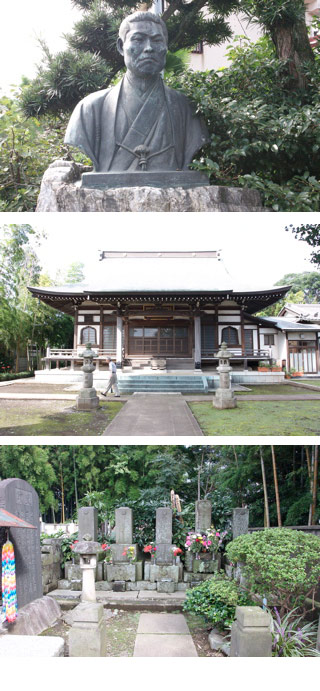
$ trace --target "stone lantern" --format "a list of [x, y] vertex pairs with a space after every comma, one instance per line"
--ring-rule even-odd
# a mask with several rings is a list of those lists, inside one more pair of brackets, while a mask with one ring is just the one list
[[230, 373], [232, 369], [230, 365], [230, 358], [232, 357], [232, 353], [228, 351], [227, 344], [223, 342], [217, 355], [219, 359], [219, 366], [216, 368], [219, 373], [220, 377], [219, 387], [216, 391], [213, 401], [213, 406], [220, 409], [233, 408], [237, 406], [237, 400], [231, 388]]
[[85, 535], [82, 540], [76, 543], [73, 551], [80, 555], [80, 567], [82, 571], [82, 591], [81, 602], [96, 602], [95, 578], [97, 563], [97, 554], [101, 551], [101, 547], [99, 543], [92, 540], [91, 535]]
[[97, 408], [99, 405], [99, 399], [95, 389], [93, 386], [93, 373], [95, 369], [95, 365], [93, 364], [94, 352], [91, 348], [91, 344], [89, 342], [81, 356], [83, 357], [84, 363], [81, 369], [84, 373], [83, 387], [78, 395], [76, 403], [78, 410], [91, 410]]

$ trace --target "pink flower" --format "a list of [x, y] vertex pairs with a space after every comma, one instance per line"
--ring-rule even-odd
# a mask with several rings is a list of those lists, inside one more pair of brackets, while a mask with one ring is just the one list
[[210, 546], [212, 543], [209, 539], [207, 542], [207, 546]]
[[220, 533], [218, 532], [216, 532], [216, 536], [219, 537], [220, 535]]

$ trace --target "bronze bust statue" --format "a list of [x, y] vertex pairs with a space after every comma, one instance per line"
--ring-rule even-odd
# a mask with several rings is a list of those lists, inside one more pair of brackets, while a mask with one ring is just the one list
[[115, 86], [89, 95], [78, 104], [71, 117], [64, 141], [82, 150], [92, 160], [95, 173], [134, 173], [145, 171], [186, 171], [195, 154], [208, 140], [208, 133], [205, 125], [185, 96], [163, 84], [161, 73], [165, 64], [168, 40], [166, 25], [160, 17], [150, 12], [135, 12], [125, 18], [120, 27], [117, 48], [123, 56], [127, 71], [122, 80]]

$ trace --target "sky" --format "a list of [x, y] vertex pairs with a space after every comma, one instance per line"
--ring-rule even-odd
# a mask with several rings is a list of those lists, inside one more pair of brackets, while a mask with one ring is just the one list
[[171, 250], [180, 251], [221, 250], [223, 263], [232, 280], [255, 288], [272, 286], [286, 274], [315, 270], [309, 260], [311, 249], [306, 243], [296, 240], [291, 232], [285, 232], [285, 225], [320, 222], [320, 213], [185, 213], [168, 213], [120, 214], [114, 213], [96, 214], [92, 213], [48, 214], [25, 214], [14, 213], [1, 216], [6, 223], [30, 223], [36, 230], [45, 232], [47, 237], [36, 251], [44, 270], [54, 277], [58, 269], [65, 269], [73, 262], [84, 262], [86, 282], [94, 279], [97, 271], [101, 266], [99, 262], [99, 250], [121, 250], [126, 251], [141, 250], [160, 251]]
[[67, 46], [61, 34], [70, 32], [75, 22], [82, 17], [82, 13], [73, 7], [71, 0], [12, 0], [3, 3], [1, 20], [2, 28], [0, 46], [0, 62], [1, 68], [0, 86], [2, 93], [8, 94], [10, 90], [10, 85], [20, 85], [22, 75], [32, 78], [36, 75], [36, 64], [42, 62], [42, 51], [37, 42], [38, 38], [45, 39], [51, 51], [55, 53]]

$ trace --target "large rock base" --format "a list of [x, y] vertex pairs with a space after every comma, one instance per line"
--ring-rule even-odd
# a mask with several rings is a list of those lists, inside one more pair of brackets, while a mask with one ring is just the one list
[[18, 612], [18, 616], [16, 622], [8, 626], [8, 633], [10, 634], [26, 636], [31, 636], [38, 635], [53, 625], [61, 615], [60, 607], [56, 600], [49, 596], [45, 596], [35, 600], [21, 608]]
[[36, 212], [43, 212], [257, 212], [265, 211], [262, 206], [260, 194], [257, 190], [213, 186], [193, 187], [188, 188], [176, 187], [159, 188], [155, 187], [126, 187], [110, 189], [93, 189], [81, 187], [81, 173], [88, 171], [88, 167], [77, 165], [68, 161], [58, 160], [50, 165], [43, 177]]

